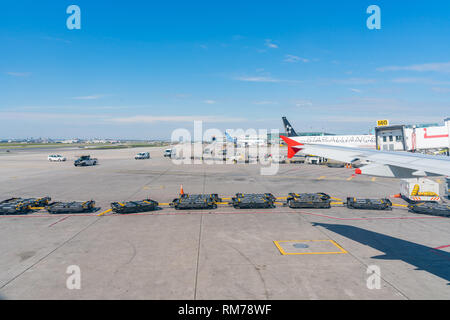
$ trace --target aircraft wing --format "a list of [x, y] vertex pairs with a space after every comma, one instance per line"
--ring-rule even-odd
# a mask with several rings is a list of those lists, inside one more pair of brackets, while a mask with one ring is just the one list
[[421, 176], [438, 175], [450, 176], [450, 157], [442, 156], [436, 156], [400, 151], [390, 152], [371, 149], [355, 148], [317, 144], [304, 144], [281, 135], [281, 137], [288, 144], [288, 158], [291, 158], [300, 150], [305, 153], [311, 154], [343, 162], [352, 163], [358, 160], [367, 164], [354, 172], [356, 173], [383, 176], [404, 178]]

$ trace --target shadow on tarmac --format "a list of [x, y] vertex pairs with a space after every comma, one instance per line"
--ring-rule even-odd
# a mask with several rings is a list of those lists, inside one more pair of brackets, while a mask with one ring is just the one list
[[401, 260], [409, 264], [416, 266], [418, 270], [423, 270], [448, 281], [447, 285], [450, 285], [450, 253], [442, 250], [436, 249], [408, 241], [353, 226], [321, 223], [315, 223], [312, 225], [323, 227], [333, 232], [385, 253], [384, 255], [375, 256], [370, 258], [376, 259], [389, 260]]

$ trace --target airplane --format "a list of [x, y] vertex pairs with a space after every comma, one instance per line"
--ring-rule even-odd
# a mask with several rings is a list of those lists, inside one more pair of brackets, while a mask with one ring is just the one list
[[344, 162], [349, 163], [359, 162], [364, 165], [355, 169], [355, 173], [376, 176], [400, 178], [414, 178], [426, 176], [450, 176], [450, 157], [427, 155], [402, 151], [382, 151], [374, 149], [362, 148], [356, 148], [323, 144], [311, 144], [299, 142], [296, 137], [279, 136], [285, 141], [288, 146], [288, 158], [292, 158], [297, 152], [301, 151], [305, 153], [312, 154], [322, 157]]
[[257, 136], [249, 136], [235, 137], [233, 138], [229, 133], [225, 131], [226, 140], [235, 144], [236, 145], [241, 145], [246, 146], [244, 145], [251, 146], [262, 146], [266, 145], [267, 141]]
[[236, 144], [237, 140], [237, 138], [232, 138], [229, 134], [229, 133], [225, 131], [226, 140], [229, 142], [231, 142], [235, 144]]
[[375, 135], [332, 135], [310, 136], [302, 136], [298, 135], [292, 126], [289, 122], [286, 117], [282, 117], [283, 122], [287, 136], [294, 139], [299, 142], [304, 143], [324, 144], [351, 147], [358, 147], [376, 149], [376, 142]]

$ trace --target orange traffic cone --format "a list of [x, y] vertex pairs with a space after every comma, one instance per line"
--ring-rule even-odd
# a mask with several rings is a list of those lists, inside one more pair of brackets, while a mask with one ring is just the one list
[[184, 192], [182, 184], [180, 187], [180, 195], [184, 195]]

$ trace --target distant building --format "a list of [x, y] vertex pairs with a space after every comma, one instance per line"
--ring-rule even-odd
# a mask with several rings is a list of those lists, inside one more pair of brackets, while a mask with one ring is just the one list
[[399, 125], [395, 125], [376, 127], [375, 129], [376, 141], [376, 146], [378, 150], [399, 151], [418, 151], [437, 150], [447, 148], [450, 146], [450, 139], [449, 135], [450, 131], [450, 118], [444, 119], [444, 125], [434, 124]]

